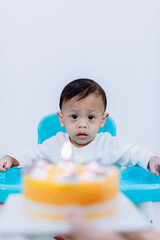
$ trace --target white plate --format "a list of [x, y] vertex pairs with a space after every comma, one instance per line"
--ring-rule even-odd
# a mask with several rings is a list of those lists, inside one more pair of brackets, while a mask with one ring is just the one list
[[[52, 220], [40, 219], [33, 217], [28, 216], [23, 213], [22, 206], [23, 200], [21, 194], [11, 194], [8, 198], [6, 202], [3, 206], [1, 210], [0, 219], [0, 235], [8, 235], [12, 234], [27, 235], [55, 234], [68, 233], [70, 230], [70, 224], [66, 221], [56, 221]], [[115, 231], [132, 231], [145, 230], [151, 227], [142, 214], [139, 211], [136, 206], [121, 193], [119, 193], [118, 200], [118, 212], [114, 215], [107, 217], [90, 221], [90, 224], [95, 225], [99, 228], [106, 230]]]

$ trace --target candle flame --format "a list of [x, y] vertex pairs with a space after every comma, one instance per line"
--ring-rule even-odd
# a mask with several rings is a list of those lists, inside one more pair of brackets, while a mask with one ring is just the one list
[[67, 160], [69, 160], [70, 159], [72, 150], [70, 142], [65, 142], [63, 145], [62, 149], [61, 154], [62, 159]]

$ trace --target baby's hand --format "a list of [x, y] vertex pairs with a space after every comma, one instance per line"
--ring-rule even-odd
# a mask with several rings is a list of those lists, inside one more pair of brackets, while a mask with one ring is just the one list
[[17, 160], [9, 156], [6, 156], [1, 159], [0, 160], [0, 171], [5, 171], [13, 166], [18, 166], [19, 164]]
[[157, 171], [160, 171], [160, 158], [156, 156], [153, 156], [149, 161], [149, 167], [151, 172], [155, 175], [159, 176], [159, 172]]

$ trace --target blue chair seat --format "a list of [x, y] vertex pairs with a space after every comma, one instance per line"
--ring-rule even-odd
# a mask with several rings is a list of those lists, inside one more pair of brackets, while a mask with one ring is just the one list
[[142, 167], [137, 166], [133, 166], [121, 171], [120, 177], [120, 189], [132, 202], [137, 203], [147, 202], [152, 201], [152, 202], [156, 201], [160, 201], [160, 176], [156, 176], [142, 168]]
[[1, 203], [5, 202], [9, 194], [14, 193], [21, 193], [22, 191], [22, 179], [21, 174], [22, 168], [11, 168], [4, 172], [0, 172], [0, 201]]

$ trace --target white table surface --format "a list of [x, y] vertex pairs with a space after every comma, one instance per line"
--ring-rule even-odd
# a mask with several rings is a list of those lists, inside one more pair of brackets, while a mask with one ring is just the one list
[[[50, 234], [57, 235], [55, 234], [68, 233], [70, 230], [70, 226], [68, 222], [64, 221], [58, 221], [34, 218], [24, 214], [22, 209], [23, 207], [23, 196], [20, 194], [10, 194], [5, 204], [1, 207], [0, 222], [0, 235], [11, 235], [33, 235]], [[130, 201], [121, 193], [119, 193], [118, 200], [119, 205], [118, 210], [116, 214], [111, 216], [89, 221], [89, 223], [98, 227], [104, 230], [117, 231], [136, 231], [149, 229], [150, 225], [134, 204]]]

